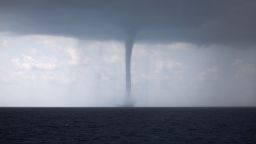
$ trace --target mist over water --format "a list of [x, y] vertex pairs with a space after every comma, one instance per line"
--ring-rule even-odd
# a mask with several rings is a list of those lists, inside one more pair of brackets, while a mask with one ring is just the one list
[[[2, 55], [0, 64], [6, 66], [1, 68], [1, 98], [3, 99], [0, 104], [3, 106], [119, 106], [124, 104], [127, 100], [125, 71], [126, 63], [124, 60], [125, 56], [125, 47], [124, 43], [116, 41], [82, 41], [71, 38], [44, 36], [29, 36], [23, 37], [1, 36], [7, 42], [5, 46], [0, 49]], [[149, 44], [139, 42], [134, 44], [133, 49], [133, 54], [131, 62], [132, 87], [132, 93], [130, 97], [135, 106], [252, 106], [256, 103], [254, 85], [256, 84], [256, 80], [254, 76], [256, 72], [255, 56], [256, 52], [254, 48], [249, 48], [245, 50], [228, 48], [220, 46], [200, 47], [189, 43]]]

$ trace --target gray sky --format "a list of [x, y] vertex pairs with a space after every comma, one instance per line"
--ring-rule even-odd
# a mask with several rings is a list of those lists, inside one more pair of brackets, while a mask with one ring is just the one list
[[140, 0], [136, 1], [124, 0], [77, 0], [73, 1], [61, 0], [50, 1], [46, 0], [1, 0], [0, 6], [0, 106], [119, 106], [125, 100], [124, 77], [124, 42], [131, 32], [135, 34], [135, 41], [132, 59], [132, 96], [136, 106], [256, 106], [256, 50], [255, 46], [256, 38], [256, 2], [252, 0], [228, 0], [224, 1], [218, 0], [156, 0]]

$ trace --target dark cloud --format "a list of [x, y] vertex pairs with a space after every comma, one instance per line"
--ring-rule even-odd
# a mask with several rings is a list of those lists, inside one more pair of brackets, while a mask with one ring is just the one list
[[15, 33], [34, 34], [47, 34], [72, 36], [80, 38], [101, 39], [115, 39], [120, 40], [124, 39], [128, 32], [137, 33], [137, 40], [144, 40], [150, 42], [164, 42], [181, 41], [199, 44], [253, 44], [256, 40], [256, 29], [254, 28], [256, 24], [256, 1], [250, 0], [246, 1], [242, 0], [227, 0], [223, 1], [219, 0], [147, 0], [75, 0], [27, 0], [23, 1], [17, 0], [0, 0], [0, 31], [10, 31]]

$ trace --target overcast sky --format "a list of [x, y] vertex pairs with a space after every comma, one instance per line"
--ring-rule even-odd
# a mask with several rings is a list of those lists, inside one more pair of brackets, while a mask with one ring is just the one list
[[27, 0], [23, 1], [17, 0], [0, 0], [0, 106], [120, 106], [125, 100], [125, 55], [124, 43], [131, 34], [134, 38], [134, 45], [132, 59], [132, 98], [136, 106], [256, 106], [256, 100], [256, 14], [256, 2], [252, 0], [229, 0], [223, 1], [219, 0], [140, 0], [136, 1], [124, 0], [76, 0], [72, 1], [64, 0]]

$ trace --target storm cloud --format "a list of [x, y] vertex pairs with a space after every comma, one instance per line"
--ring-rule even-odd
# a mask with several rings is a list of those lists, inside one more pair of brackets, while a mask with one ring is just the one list
[[0, 2], [0, 17], [1, 19], [0, 30], [18, 33], [33, 34], [43, 34], [64, 35], [90, 39], [111, 39], [124, 40], [127, 36], [127, 32], [133, 31], [137, 33], [136, 37], [136, 41], [161, 42], [168, 42], [179, 41], [200, 44], [251, 44], [255, 42], [256, 36], [256, 31], [254, 27], [256, 25], [255, 14], [256, 1], [231, 0], [223, 1], [209, 0], [211, 1], [199, 0], [194, 0], [190, 1], [184, 0], [140, 0], [136, 1], [122, 0], [110, 0], [106, 1], [100, 0], [77, 0], [73, 1], [65, 0], [28, 0], [24, 1], [14, 0], [4, 0]]

